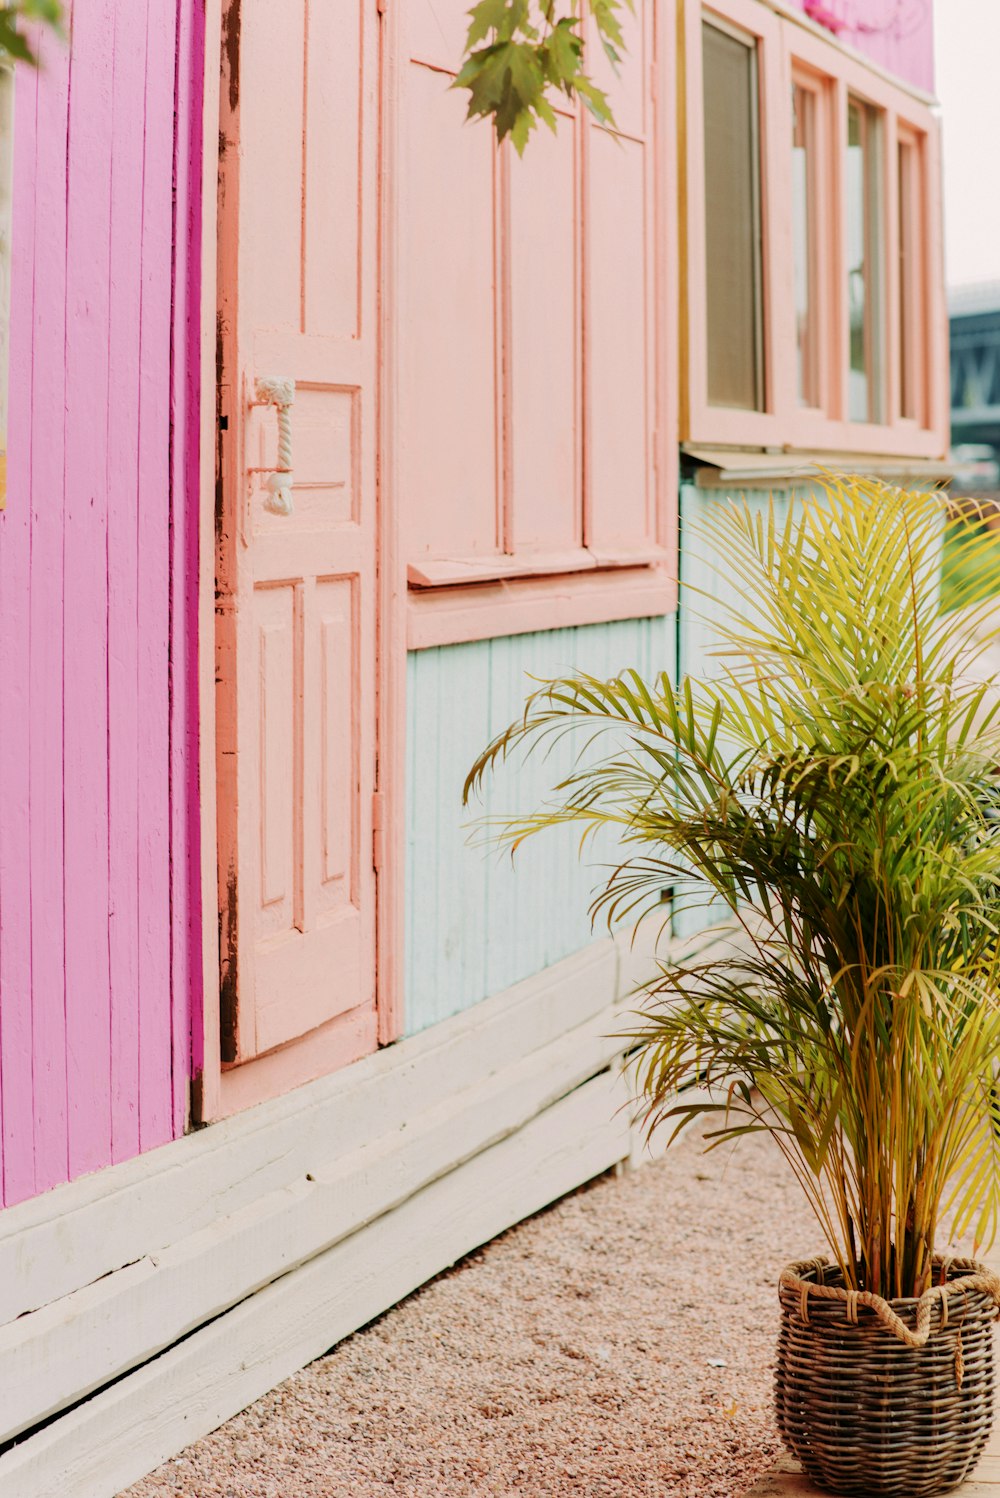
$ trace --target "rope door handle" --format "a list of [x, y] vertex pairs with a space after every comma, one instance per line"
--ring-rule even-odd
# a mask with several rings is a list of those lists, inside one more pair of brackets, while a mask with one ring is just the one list
[[283, 377], [261, 377], [256, 382], [255, 391], [256, 399], [251, 404], [261, 406], [275, 406], [277, 413], [278, 439], [278, 463], [276, 468], [253, 470], [267, 474], [265, 481], [266, 494], [264, 505], [269, 512], [287, 517], [293, 513], [292, 485], [293, 481], [292, 458], [291, 408], [294, 402], [295, 380]]

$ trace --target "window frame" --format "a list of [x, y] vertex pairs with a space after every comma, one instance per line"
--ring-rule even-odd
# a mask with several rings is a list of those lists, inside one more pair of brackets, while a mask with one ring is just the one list
[[[907, 318], [914, 335], [904, 344], [901, 326], [897, 348], [898, 397], [894, 414], [902, 425], [913, 424], [918, 430], [925, 425], [930, 408], [930, 363], [927, 344], [928, 329], [919, 311], [929, 296], [927, 243], [920, 230], [928, 205], [927, 140], [906, 121], [898, 120], [896, 132], [896, 201], [890, 208], [896, 219], [898, 235], [903, 232], [905, 219], [910, 241], [911, 258], [908, 278], [903, 276], [903, 245], [897, 241], [896, 263], [898, 279], [893, 317], [900, 321], [905, 302]], [[913, 175], [908, 211], [904, 213], [900, 172], [904, 149], [910, 155]], [[904, 408], [904, 384], [906, 380], [913, 392], [916, 415], [908, 416]]]
[[[819, 325], [819, 316], [824, 300], [819, 294], [821, 237], [819, 223], [822, 188], [817, 171], [825, 99], [820, 89], [799, 71], [793, 69], [791, 83], [794, 122], [797, 96], [808, 100], [808, 121], [802, 120], [803, 145], [798, 147], [793, 139], [793, 150], [801, 149], [805, 152], [804, 198], [803, 211], [804, 215], [807, 337], [804, 350], [800, 348], [797, 304], [796, 308], [796, 367], [802, 362], [804, 379], [797, 383], [797, 400], [800, 407], [821, 410], [826, 407], [821, 351], [826, 346]], [[794, 200], [795, 186], [793, 172], [793, 253], [796, 257], [793, 283], [797, 303], [798, 293], [798, 270], [796, 245], [798, 226]]]
[[[758, 412], [767, 406], [767, 362], [764, 345], [765, 313], [765, 273], [764, 194], [762, 177], [764, 156], [762, 134], [760, 55], [756, 37], [731, 24], [716, 13], [702, 14], [700, 55], [704, 77], [705, 31], [709, 28], [737, 43], [749, 53], [753, 63], [750, 73], [751, 82], [749, 103], [756, 117], [751, 120], [749, 134], [751, 150], [756, 153], [756, 175], [751, 184], [750, 202], [751, 228], [754, 235], [751, 260], [756, 284], [753, 291], [753, 382], [755, 398], [761, 403], [757, 406], [727, 407], [724, 402], [713, 403], [729, 409]], [[711, 330], [707, 318], [704, 342], [707, 388], [711, 383]], [[709, 247], [707, 191], [706, 192], [704, 257], [707, 295]], [[703, 169], [705, 173], [704, 123], [705, 89], [702, 85]]]
[[[889, 346], [887, 314], [889, 220], [894, 209], [887, 195], [885, 133], [888, 127], [888, 116], [852, 90], [848, 90], [845, 109], [847, 124], [844, 140], [849, 143], [851, 110], [856, 111], [859, 124], [859, 143], [862, 154], [862, 265], [864, 272], [863, 341], [866, 419], [850, 415], [850, 392], [848, 388], [844, 417], [853, 425], [882, 425], [872, 415], [873, 409], [880, 412], [886, 410]], [[849, 257], [845, 249], [845, 261], [842, 271], [845, 284], [850, 274]], [[846, 375], [849, 387], [852, 369], [849, 349]], [[850, 300], [847, 296], [848, 336], [850, 341]], [[846, 239], [847, 218], [845, 197], [844, 234]]]
[[[780, 216], [775, 213], [773, 170], [776, 155], [780, 110], [774, 107], [780, 90], [780, 31], [778, 17], [754, 0], [684, 0], [685, 68], [685, 106], [681, 123], [686, 132], [686, 235], [684, 269], [687, 295], [682, 300], [686, 315], [687, 383], [688, 411], [683, 434], [696, 441], [709, 440], [723, 444], [769, 444], [778, 440], [777, 417], [781, 399], [774, 310], [781, 299], [777, 269]], [[702, 22], [714, 20], [755, 40], [757, 55], [757, 78], [761, 259], [762, 410], [751, 411], [708, 404], [706, 256], [706, 229], [704, 203], [705, 162], [703, 120]]]
[[[691, 443], [935, 458], [946, 452], [948, 436], [947, 358], [941, 220], [939, 127], [928, 104], [807, 24], [777, 14], [761, 0], [684, 0], [684, 65], [687, 102], [683, 154], [687, 186], [684, 205], [686, 308], [686, 392], [682, 404], [682, 438]], [[714, 16], [757, 37], [760, 61], [762, 219], [765, 263], [764, 289], [765, 411], [748, 412], [709, 405], [704, 351], [705, 291], [701, 101], [701, 21]], [[877, 315], [882, 319], [881, 422], [848, 420], [848, 312], [846, 294], [845, 161], [849, 96], [881, 113], [877, 142], [882, 242]], [[791, 151], [793, 81], [817, 91], [817, 223], [819, 362], [821, 408], [799, 405], [794, 299], [779, 294], [794, 278]], [[902, 417], [900, 375], [898, 141], [917, 144], [920, 204], [915, 215], [929, 230], [921, 246], [916, 332], [908, 355], [922, 400], [922, 420]]]
[[[658, 0], [640, 0], [642, 107], [648, 121], [643, 133], [647, 148], [645, 258], [650, 314], [648, 400], [649, 538], [643, 545], [600, 544], [588, 540], [593, 511], [590, 474], [593, 437], [587, 364], [579, 368], [578, 481], [574, 499], [580, 543], [558, 549], [515, 547], [513, 530], [510, 383], [517, 370], [507, 369], [511, 318], [508, 229], [511, 170], [517, 169], [508, 142], [497, 152], [494, 182], [496, 236], [498, 409], [497, 428], [496, 550], [474, 555], [455, 553], [400, 557], [407, 616], [407, 647], [412, 650], [533, 631], [659, 615], [674, 610], [677, 600], [677, 464], [679, 356], [674, 308], [677, 300], [677, 183], [670, 131], [674, 113], [676, 54], [672, 29]], [[581, 244], [577, 295], [591, 273], [587, 222], [589, 132], [600, 129], [583, 111], [560, 108], [559, 130], [576, 132], [575, 169]], [[384, 316], [386, 413], [395, 408], [399, 397], [391, 318]], [[398, 233], [396, 194], [386, 204], [393, 241]], [[395, 490], [399, 482], [392, 455], [384, 479]], [[398, 273], [390, 263], [387, 306], [391, 303]], [[585, 311], [577, 336], [585, 347], [588, 334]], [[392, 425], [383, 416], [383, 430], [392, 445]]]
[[[810, 177], [813, 190], [808, 212], [808, 233], [810, 237], [810, 295], [817, 347], [814, 372], [818, 400], [814, 403], [800, 402], [796, 384], [794, 392], [797, 410], [821, 417], [830, 410], [838, 386], [839, 344], [837, 336], [835, 303], [830, 293], [835, 274], [834, 239], [834, 199], [839, 177], [835, 132], [835, 101], [832, 80], [796, 57], [790, 64], [789, 92], [796, 87], [808, 93], [812, 100], [814, 155]], [[793, 325], [793, 348], [798, 346]]]

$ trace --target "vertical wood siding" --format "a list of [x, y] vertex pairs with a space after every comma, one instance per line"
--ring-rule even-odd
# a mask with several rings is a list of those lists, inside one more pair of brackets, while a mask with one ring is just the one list
[[508, 857], [469, 844], [469, 822], [480, 812], [489, 815], [528, 809], [540, 802], [566, 755], [536, 756], [516, 769], [499, 772], [480, 807], [467, 812], [461, 805], [462, 784], [472, 761], [492, 735], [518, 715], [535, 677], [549, 677], [579, 668], [606, 678], [631, 665], [648, 674], [674, 669], [675, 616], [501, 638], [410, 653], [408, 662], [406, 940], [405, 1019], [410, 1034], [441, 1021], [585, 946], [593, 937], [587, 911], [591, 892], [600, 877], [598, 852], [589, 867], [578, 864], [575, 834], [548, 834], [522, 850], [513, 869]]
[[[19, 67], [16, 80], [8, 506], [0, 519], [0, 1107], [2, 1111], [3, 1199], [7, 1204], [165, 1141], [183, 1128], [187, 1055], [172, 1001], [170, 632], [171, 628], [171, 406], [187, 409], [183, 381], [174, 400], [171, 369], [177, 0], [73, 0], [70, 45], [46, 38], [40, 73]], [[173, 918], [187, 931], [187, 882], [175, 879]], [[192, 75], [187, 70], [179, 122], [190, 119]], [[176, 632], [182, 665], [186, 622], [183, 587]], [[179, 869], [188, 866], [183, 842], [174, 848]], [[187, 803], [182, 779], [177, 795], [181, 820]], [[192, 46], [190, 17], [185, 15], [185, 46]]]

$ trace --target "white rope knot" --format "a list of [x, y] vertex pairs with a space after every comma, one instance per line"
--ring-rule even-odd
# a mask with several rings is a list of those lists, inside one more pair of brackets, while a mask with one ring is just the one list
[[256, 385], [256, 398], [259, 403], [275, 406], [277, 413], [278, 437], [278, 468], [267, 475], [265, 482], [267, 494], [264, 503], [267, 510], [277, 515], [290, 516], [293, 511], [292, 485], [293, 481], [292, 464], [291, 407], [294, 402], [295, 381], [285, 377], [258, 378]]
[[288, 517], [293, 511], [292, 489], [288, 481], [289, 474], [276, 471], [267, 475], [265, 482], [267, 496], [264, 501], [264, 506], [269, 512]]

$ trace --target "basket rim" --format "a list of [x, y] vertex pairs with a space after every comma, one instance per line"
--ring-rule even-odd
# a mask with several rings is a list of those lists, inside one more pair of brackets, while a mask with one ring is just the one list
[[[839, 1267], [823, 1256], [788, 1263], [779, 1275], [779, 1291], [788, 1290], [798, 1296], [800, 1318], [809, 1324], [809, 1300], [843, 1303], [848, 1323], [858, 1324], [858, 1308], [864, 1307], [872, 1311], [886, 1330], [911, 1347], [924, 1347], [931, 1333], [931, 1317], [935, 1304], [940, 1304], [940, 1330], [948, 1324], [948, 1297], [979, 1291], [991, 1301], [1000, 1317], [1000, 1277], [976, 1259], [935, 1254], [931, 1262], [940, 1275], [939, 1281], [918, 1297], [899, 1297], [889, 1300], [872, 1292], [848, 1290], [844, 1286], [825, 1284], [825, 1271]], [[909, 1327], [899, 1314], [916, 1309], [916, 1329]], [[964, 1271], [956, 1279], [947, 1278], [953, 1269]], [[816, 1278], [805, 1278], [811, 1272]]]

